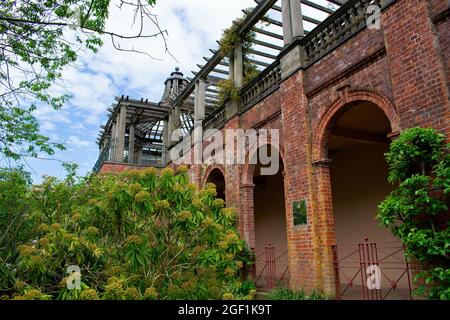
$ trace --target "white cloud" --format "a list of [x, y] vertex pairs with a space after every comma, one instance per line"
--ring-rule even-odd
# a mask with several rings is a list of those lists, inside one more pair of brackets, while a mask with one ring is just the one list
[[81, 139], [77, 136], [69, 136], [69, 137], [66, 142], [66, 144], [70, 147], [74, 149], [82, 149], [87, 148], [92, 146], [92, 142], [87, 140], [83, 140]]

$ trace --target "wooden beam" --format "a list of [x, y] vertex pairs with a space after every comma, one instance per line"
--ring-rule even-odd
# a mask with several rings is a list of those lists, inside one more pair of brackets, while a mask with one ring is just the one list
[[271, 37], [281, 40], [283, 40], [283, 36], [279, 34], [265, 30], [260, 28], [255, 27], [251, 29], [253, 30], [253, 31], [260, 34]]
[[[215, 68], [216, 69], [214, 69], [210, 72], [221, 73], [219, 74], [229, 75], [229, 72], [228, 71]], [[203, 65], [197, 64], [197, 66], [201, 69], [205, 66]]]
[[267, 53], [259, 51], [252, 49], [251, 49], [247, 51], [251, 54], [252, 54], [264, 57], [275, 60], [277, 59], [277, 56]]
[[284, 48], [280, 46], [278, 46], [273, 44], [258, 40], [254, 39], [253, 41], [252, 39], [252, 43], [272, 49], [280, 51]]
[[[321, 21], [305, 15], [302, 15], [302, 18], [306, 21], [317, 25], [321, 23]], [[282, 10], [281, 6], [274, 5], [271, 9], [279, 12], [282, 12]], [[265, 21], [278, 25], [278, 21], [268, 18], [264, 18]], [[256, 0], [257, 4], [258, 3], [264, 0]], [[278, 26], [282, 26], [282, 24]], [[296, 0], [298, 1], [300, 0]]]
[[301, 0], [301, 3], [312, 8], [316, 9], [329, 14], [333, 14], [334, 12], [334, 10], [328, 8], [316, 3], [312, 1], [306, 0]]
[[[207, 78], [208, 81], [217, 82], [219, 82], [222, 81], [227, 79], [219, 77], [208, 75]], [[200, 73], [198, 72], [193, 72], [195, 71], [191, 72], [196, 76]]]

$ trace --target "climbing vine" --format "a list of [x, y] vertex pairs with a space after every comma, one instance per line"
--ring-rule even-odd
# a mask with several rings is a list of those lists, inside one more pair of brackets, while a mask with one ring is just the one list
[[[244, 20], [244, 16], [235, 20], [232, 24], [232, 26], [224, 30], [220, 42], [219, 52], [224, 56], [229, 55], [238, 45], [242, 45], [243, 59], [243, 84], [244, 86], [256, 78], [260, 72], [255, 64], [251, 63], [249, 60], [250, 51], [253, 45], [253, 42], [256, 38], [256, 33], [253, 31], [249, 31], [242, 35], [238, 35], [239, 27]], [[218, 106], [223, 105], [227, 100], [235, 101], [239, 99], [239, 90], [236, 88], [231, 80], [227, 79], [228, 80], [223, 80], [218, 83], [219, 91], [219, 99]], [[247, 9], [246, 11], [250, 11], [253, 9]]]

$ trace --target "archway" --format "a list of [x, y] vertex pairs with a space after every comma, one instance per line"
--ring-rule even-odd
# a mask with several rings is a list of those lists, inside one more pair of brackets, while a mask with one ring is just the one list
[[256, 263], [256, 286], [262, 289], [271, 289], [277, 286], [287, 286], [289, 281], [288, 258], [287, 233], [284, 186], [284, 165], [281, 156], [279, 158], [279, 167], [276, 175], [263, 175], [261, 169], [265, 167], [259, 163], [253, 167], [253, 183], [254, 187], [253, 191], [254, 213], [254, 232]]
[[[387, 182], [388, 172], [388, 166], [383, 155], [389, 150], [390, 141], [388, 137], [392, 130], [391, 124], [384, 111], [375, 104], [367, 101], [353, 101], [340, 109], [333, 117], [328, 129], [328, 157], [332, 160], [330, 171], [337, 253], [341, 263], [336, 265], [340, 268], [337, 272], [340, 284], [338, 289], [347, 294], [347, 298], [382, 298], [390, 294], [390, 298], [398, 299], [408, 295], [409, 282], [406, 274], [407, 266], [404, 262], [402, 246], [399, 240], [392, 235], [388, 229], [381, 227], [376, 219], [378, 206], [394, 188]], [[373, 271], [366, 271], [372, 266], [381, 267], [380, 282], [376, 290], [371, 289], [367, 282]], [[352, 269], [348, 266], [354, 263]]]
[[392, 186], [387, 182], [388, 167], [383, 155], [388, 151], [390, 142], [388, 135], [391, 131], [390, 123], [383, 111], [374, 104], [369, 102], [353, 102], [345, 107], [342, 113], [337, 116], [331, 130], [328, 147], [328, 155], [332, 161], [331, 170], [331, 176], [334, 214], [335, 218], [336, 238], [337, 245], [351, 244], [362, 241], [366, 238], [374, 242], [393, 242], [398, 240], [385, 228], [379, 227], [376, 220], [377, 206], [392, 190]]
[[225, 201], [226, 201], [226, 194], [225, 190], [226, 185], [225, 178], [223, 173], [220, 169], [216, 168], [210, 172], [206, 181], [206, 183], [212, 183], [216, 185], [217, 194], [217, 198], [219, 198]]

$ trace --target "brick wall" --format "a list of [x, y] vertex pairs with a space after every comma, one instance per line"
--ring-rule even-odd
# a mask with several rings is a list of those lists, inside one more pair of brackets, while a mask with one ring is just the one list
[[[397, 2], [384, 12], [382, 20], [386, 46], [388, 54], [395, 101], [402, 123], [402, 127], [412, 127], [421, 126], [432, 127], [449, 134], [449, 95], [439, 42], [432, 20], [428, 1], [420, 0], [402, 0]], [[434, 1], [435, 8], [440, 7], [441, 1]]]

